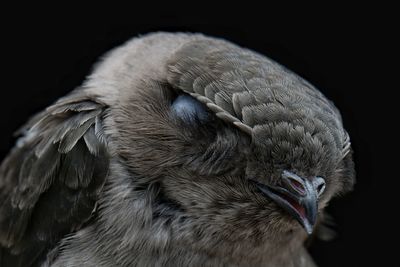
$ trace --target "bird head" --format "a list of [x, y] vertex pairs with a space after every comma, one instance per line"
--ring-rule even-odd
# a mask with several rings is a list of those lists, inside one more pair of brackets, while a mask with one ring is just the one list
[[112, 124], [118, 132], [118, 137], [114, 140], [117, 150], [133, 177], [131, 183], [139, 190], [153, 191], [153, 218], [163, 218], [169, 221], [181, 242], [189, 238], [195, 246], [213, 247], [217, 250], [220, 242], [257, 242], [261, 243], [274, 238], [285, 238], [294, 232], [299, 234], [312, 233], [320, 212], [333, 196], [350, 190], [354, 182], [354, 173], [349, 138], [343, 127], [340, 115], [335, 106], [310, 84], [273, 61], [255, 53], [238, 47], [224, 41], [200, 37], [200, 40], [183, 45], [168, 57], [161, 68], [161, 78], [142, 79], [135, 89], [124, 94], [114, 112]]

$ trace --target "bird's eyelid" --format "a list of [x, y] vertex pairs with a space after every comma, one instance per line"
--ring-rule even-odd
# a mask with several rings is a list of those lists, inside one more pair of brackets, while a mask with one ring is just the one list
[[191, 123], [197, 120], [204, 122], [208, 120], [209, 114], [208, 109], [205, 105], [201, 103], [191, 96], [185, 94], [181, 94], [172, 102], [171, 107], [172, 113], [186, 122]]

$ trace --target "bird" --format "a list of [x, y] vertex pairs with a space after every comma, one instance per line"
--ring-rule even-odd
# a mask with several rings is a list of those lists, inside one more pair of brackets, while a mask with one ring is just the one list
[[0, 168], [0, 266], [262, 266], [293, 267], [316, 266], [304, 243], [322, 228], [324, 209], [332, 198], [340, 196], [352, 190], [355, 183], [355, 172], [350, 138], [344, 127], [339, 110], [313, 85], [270, 58], [226, 40], [197, 33], [155, 32], [136, 37], [105, 54], [80, 86], [28, 120], [17, 132], [16, 144], [2, 162]]

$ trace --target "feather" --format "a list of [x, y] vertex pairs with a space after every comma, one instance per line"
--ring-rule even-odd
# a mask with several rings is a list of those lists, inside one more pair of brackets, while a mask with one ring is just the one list
[[52, 115], [55, 115], [66, 112], [71, 111], [77, 112], [95, 110], [101, 108], [101, 105], [95, 102], [91, 101], [81, 101], [74, 103], [70, 104], [66, 103], [68, 104], [63, 103], [58, 105], [54, 105], [46, 109], [47, 112]]
[[63, 123], [56, 128], [58, 128], [54, 135], [53, 139], [53, 143], [56, 143], [62, 140], [69, 131], [76, 129], [84, 124], [94, 118], [102, 112], [102, 110], [95, 110], [87, 112], [82, 112], [63, 120]]
[[101, 145], [95, 133], [95, 127], [90, 127], [87, 131], [84, 136], [84, 140], [88, 149], [92, 155], [93, 154], [94, 156], [98, 156], [98, 153], [99, 155], [101, 149]]
[[[340, 115], [335, 107], [317, 90], [310, 84], [270, 59], [231, 44], [221, 43], [217, 41], [204, 40], [196, 42], [189, 42], [179, 49], [168, 62], [168, 81], [172, 86], [192, 95], [199, 101], [207, 105], [210, 110], [219, 118], [227, 122], [232, 123], [262, 145], [270, 145], [268, 140], [271, 136], [264, 131], [258, 132], [264, 136], [259, 136], [254, 131], [257, 127], [267, 124], [274, 125], [281, 122], [289, 122], [291, 130], [286, 133], [286, 137], [290, 143], [295, 143], [305, 134], [297, 132], [296, 125], [304, 125], [304, 131], [308, 137], [303, 141], [309, 155], [314, 155], [322, 149], [318, 147], [321, 143], [326, 155], [332, 156], [336, 160], [340, 160], [347, 150], [341, 134], [341, 124]], [[316, 162], [314, 158], [310, 157], [310, 162]]]
[[0, 201], [0, 244], [16, 254], [24, 252], [24, 255], [31, 255], [31, 259], [24, 258], [24, 262], [32, 261], [63, 235], [70, 230], [79, 228], [89, 217], [93, 209], [97, 195], [103, 184], [108, 171], [108, 156], [105, 144], [105, 137], [99, 116], [104, 112], [104, 106], [88, 98], [81, 92], [73, 92], [70, 96], [64, 97], [55, 104], [31, 119], [19, 132], [23, 136], [19, 138], [17, 145], [3, 162], [0, 167]]
[[92, 118], [91, 119], [85, 122], [84, 124], [77, 128], [71, 130], [65, 134], [64, 138], [60, 141], [59, 148], [58, 147], [59, 152], [64, 154], [69, 152], [76, 144], [87, 131], [93, 124], [95, 120], [96, 119]]

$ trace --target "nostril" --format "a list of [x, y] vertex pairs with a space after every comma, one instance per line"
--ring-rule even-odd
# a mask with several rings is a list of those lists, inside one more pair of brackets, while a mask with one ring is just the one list
[[326, 184], [325, 183], [324, 179], [320, 177], [319, 176], [316, 180], [316, 188], [318, 193], [318, 197], [319, 196], [324, 192]]
[[317, 189], [320, 194], [323, 189], [324, 185], [322, 184], [320, 184]]

